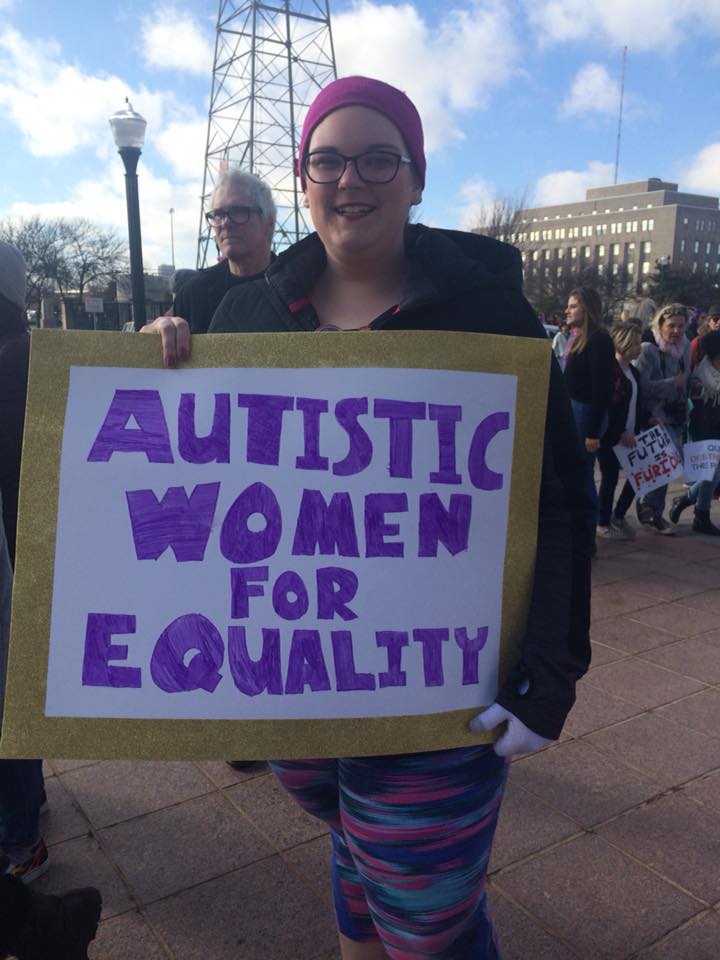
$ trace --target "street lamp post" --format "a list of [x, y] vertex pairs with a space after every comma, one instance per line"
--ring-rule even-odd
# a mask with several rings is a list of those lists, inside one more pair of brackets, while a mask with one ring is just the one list
[[171, 261], [173, 269], [175, 268], [175, 260], [174, 237], [174, 224], [173, 219], [175, 211], [172, 207], [169, 209], [170, 221], [170, 228], [171, 250]]
[[115, 142], [125, 167], [127, 209], [134, 326], [137, 331], [145, 324], [145, 299], [137, 173], [137, 166], [144, 142], [146, 123], [145, 119], [133, 110], [129, 101], [126, 97], [126, 107], [112, 116], [110, 122]]

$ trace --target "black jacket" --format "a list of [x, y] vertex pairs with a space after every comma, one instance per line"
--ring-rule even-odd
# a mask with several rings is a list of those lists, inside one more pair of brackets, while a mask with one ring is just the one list
[[[520, 662], [513, 668], [497, 700], [535, 732], [549, 738], [557, 738], [575, 698], [575, 682], [589, 666], [590, 543], [588, 517], [592, 509], [583, 491], [582, 457], [560, 368], [552, 359], [538, 523], [538, 541], [535, 580]], [[408, 294], [400, 305], [374, 320], [370, 329], [445, 330], [490, 333], [546, 339], [542, 325], [523, 296], [521, 260], [517, 249], [481, 235], [408, 226], [406, 250], [412, 265]], [[229, 291], [213, 319], [209, 332], [256, 332], [313, 331], [319, 322], [307, 295], [325, 265], [325, 251], [315, 233], [282, 253], [266, 272], [264, 279]]]
[[0, 491], [2, 495], [2, 513], [11, 561], [14, 566], [20, 469], [27, 387], [30, 337], [28, 331], [0, 338]]
[[[616, 360], [613, 375], [613, 381], [612, 392], [608, 409], [608, 427], [602, 439], [602, 445], [610, 447], [617, 445], [625, 429], [632, 393], [631, 385]], [[636, 400], [636, 406], [635, 433], [640, 432], [648, 427], [648, 416], [644, 406], [640, 374], [631, 364], [628, 369], [636, 384], [637, 391]]]
[[568, 354], [564, 373], [570, 396], [573, 400], [592, 405], [587, 428], [587, 437], [595, 439], [599, 438], [603, 420], [610, 404], [614, 377], [615, 353], [612, 339], [605, 329], [599, 328], [592, 333], [583, 349]]
[[206, 333], [214, 314], [226, 293], [233, 287], [260, 278], [262, 274], [245, 277], [238, 276], [230, 272], [228, 260], [224, 260], [212, 266], [200, 271], [183, 285], [174, 298], [173, 311], [175, 315], [184, 318], [193, 334]]

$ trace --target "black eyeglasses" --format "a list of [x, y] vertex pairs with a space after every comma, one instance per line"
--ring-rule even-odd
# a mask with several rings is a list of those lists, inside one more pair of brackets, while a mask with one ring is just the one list
[[346, 156], [336, 151], [326, 150], [317, 150], [306, 154], [303, 163], [303, 168], [306, 175], [313, 183], [325, 184], [338, 182], [343, 175], [349, 162], [353, 162], [358, 175], [365, 183], [389, 183], [396, 177], [401, 164], [412, 164], [411, 159], [395, 152], [380, 150], [369, 150], [354, 156]]
[[248, 222], [253, 212], [260, 214], [262, 213], [262, 208], [255, 206], [235, 205], [225, 208], [216, 208], [205, 213], [205, 218], [208, 223], [213, 226], [219, 226], [225, 220], [237, 225]]

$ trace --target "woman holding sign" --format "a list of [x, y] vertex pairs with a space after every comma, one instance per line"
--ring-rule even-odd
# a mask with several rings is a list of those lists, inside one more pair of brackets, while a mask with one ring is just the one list
[[[641, 377], [642, 388], [650, 416], [664, 425], [679, 453], [682, 453], [684, 431], [687, 420], [688, 403], [686, 389], [690, 366], [690, 344], [685, 335], [687, 320], [687, 309], [681, 304], [674, 303], [660, 308], [656, 313], [650, 328], [651, 341], [642, 343], [642, 353], [634, 363]], [[667, 484], [654, 490], [637, 500], [637, 513], [639, 522], [647, 528], [663, 535], [674, 534], [673, 529], [663, 516], [667, 492]]]
[[[499, 954], [485, 896], [485, 875], [511, 753], [536, 751], [558, 737], [574, 698], [575, 683], [589, 665], [589, 595], [590, 551], [587, 518], [591, 511], [583, 492], [582, 463], [559, 367], [553, 362], [547, 412], [534, 589], [520, 658], [491, 706], [470, 724], [478, 732], [500, 727], [498, 743], [407, 755], [276, 762], [273, 766], [282, 783], [303, 808], [324, 820], [333, 830], [333, 890], [343, 960], [497, 958]], [[421, 201], [426, 169], [421, 121], [413, 104], [400, 90], [373, 79], [348, 76], [321, 90], [305, 118], [296, 170], [317, 232], [280, 254], [261, 280], [229, 292], [211, 322], [210, 333], [351, 330], [448, 330], [543, 338], [544, 331], [521, 291], [521, 261], [516, 249], [486, 237], [408, 224], [410, 209]], [[160, 318], [147, 330], [162, 335], [164, 361], [169, 367], [188, 356], [190, 342], [186, 326], [179, 318]]]
[[[707, 333], [701, 340], [701, 359], [690, 378], [689, 391], [691, 402], [689, 425], [689, 440], [693, 442], [712, 440], [720, 441], [720, 329]], [[688, 506], [694, 505], [693, 531], [720, 537], [720, 529], [713, 524], [710, 518], [713, 491], [720, 478], [717, 471], [714, 480], [697, 482], [683, 495], [674, 499], [669, 515], [672, 522], [677, 523], [683, 510]]]

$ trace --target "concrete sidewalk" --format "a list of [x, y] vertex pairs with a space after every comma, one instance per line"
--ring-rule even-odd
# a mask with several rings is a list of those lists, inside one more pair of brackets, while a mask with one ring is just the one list
[[[539, 754], [514, 760], [491, 863], [490, 896], [502, 941], [504, 960], [717, 960], [720, 953], [720, 540], [689, 534], [690, 510], [673, 538], [641, 532], [633, 542], [602, 542], [594, 569], [593, 667], [579, 686], [578, 700], [561, 741]], [[337, 951], [327, 875], [329, 840], [322, 826], [292, 805], [265, 769], [242, 777], [220, 762], [151, 763], [54, 761], [46, 765], [51, 811], [43, 825], [52, 860], [51, 872], [35, 886], [53, 892], [73, 885], [96, 884], [104, 895], [103, 923], [89, 955], [96, 960], [337, 960]]]

